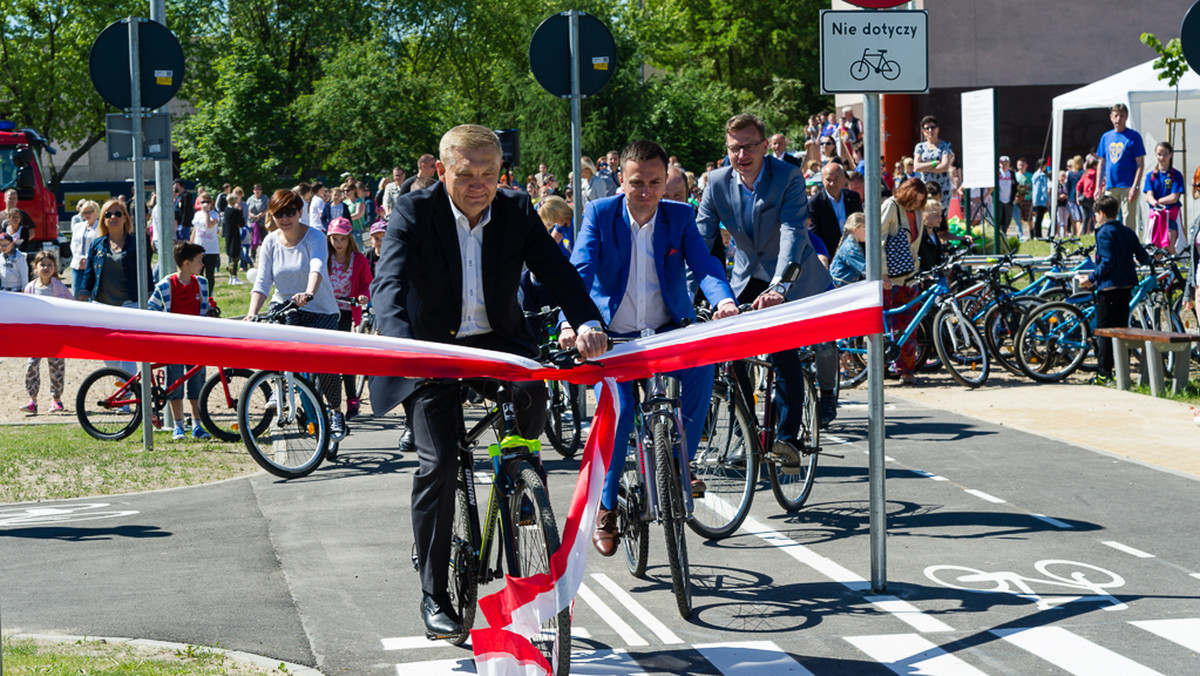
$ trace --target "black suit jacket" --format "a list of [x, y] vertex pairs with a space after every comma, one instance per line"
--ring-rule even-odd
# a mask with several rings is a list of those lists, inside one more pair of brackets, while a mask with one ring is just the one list
[[[833, 204], [823, 187], [809, 202], [809, 211], [812, 223], [812, 228], [825, 244], [831, 258], [835, 255], [842, 236], [842, 227], [839, 223]], [[855, 192], [844, 188], [842, 192], [846, 216], [863, 211], [862, 197]]]
[[795, 156], [790, 153], [785, 153], [783, 157], [778, 159], [785, 161], [794, 166], [803, 168], [803, 164], [801, 160]]
[[[441, 181], [429, 189], [402, 195], [391, 215], [371, 289], [372, 301], [381, 335], [447, 343], [455, 343], [462, 316], [462, 264], [457, 232], [448, 195]], [[535, 341], [516, 297], [523, 267], [527, 267], [546, 288], [574, 327], [589, 321], [603, 322], [578, 274], [546, 230], [526, 194], [500, 189], [491, 205], [491, 219], [484, 229], [482, 260], [484, 302], [492, 331], [488, 347], [530, 357], [539, 354]], [[376, 414], [381, 414], [405, 400], [417, 381], [396, 377], [377, 377], [371, 379], [371, 399]]]

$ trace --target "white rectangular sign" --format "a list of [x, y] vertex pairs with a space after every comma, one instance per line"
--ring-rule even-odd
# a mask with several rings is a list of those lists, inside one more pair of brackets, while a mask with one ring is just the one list
[[985, 89], [961, 93], [962, 165], [963, 169], [962, 184], [964, 188], [994, 188], [996, 183], [998, 160], [996, 154], [995, 131], [996, 127], [995, 110], [995, 89]]
[[926, 11], [846, 11], [822, 10], [821, 15], [821, 85], [823, 93], [928, 93], [928, 15]]

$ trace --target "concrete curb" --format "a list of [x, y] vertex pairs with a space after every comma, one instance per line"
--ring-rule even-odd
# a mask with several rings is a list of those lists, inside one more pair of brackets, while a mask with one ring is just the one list
[[310, 667], [241, 651], [230, 650], [214, 647], [153, 640], [120, 637], [78, 636], [47, 634], [31, 634], [20, 633], [7, 636], [6, 638], [35, 640], [61, 643], [98, 642], [102, 641], [111, 644], [127, 644], [133, 646], [173, 651], [186, 651], [190, 645], [211, 652], [222, 654], [234, 661], [249, 664], [269, 670], [277, 670], [282, 665], [287, 673], [299, 676], [325, 676], [319, 671]]

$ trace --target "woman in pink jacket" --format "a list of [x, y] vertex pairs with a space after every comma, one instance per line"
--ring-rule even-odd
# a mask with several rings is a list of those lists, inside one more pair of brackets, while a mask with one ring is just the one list
[[[329, 247], [328, 266], [328, 275], [334, 295], [338, 300], [340, 314], [338, 330], [349, 331], [362, 321], [362, 306], [368, 303], [372, 278], [369, 260], [359, 250], [352, 236], [352, 224], [347, 218], [336, 218], [331, 221], [327, 229], [327, 239]], [[351, 375], [342, 375], [346, 395], [346, 418], [358, 416], [360, 405], [355, 390], [355, 377]], [[344, 299], [355, 299], [354, 303]]]

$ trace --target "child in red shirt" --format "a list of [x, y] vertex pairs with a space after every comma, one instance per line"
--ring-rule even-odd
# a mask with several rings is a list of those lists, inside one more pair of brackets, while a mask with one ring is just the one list
[[[178, 272], [163, 279], [156, 285], [148, 304], [148, 309], [179, 314], [206, 316], [209, 308], [209, 293], [207, 279], [203, 277], [205, 248], [192, 242], [177, 242], [173, 253]], [[193, 424], [192, 437], [199, 439], [212, 439], [211, 435], [201, 427], [198, 401], [200, 392], [205, 380], [205, 372], [203, 367], [190, 377], [186, 382], [187, 398], [192, 414]], [[177, 388], [167, 395], [175, 421], [174, 440], [186, 439], [182, 410], [183, 388]], [[191, 366], [177, 365], [167, 365], [167, 382], [172, 383], [181, 378]]]

